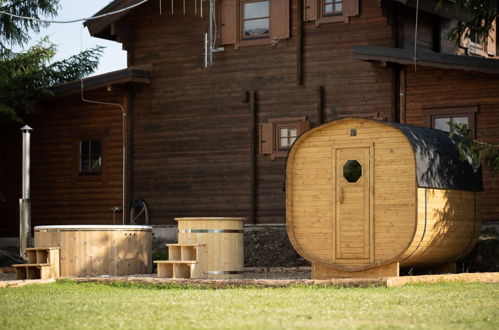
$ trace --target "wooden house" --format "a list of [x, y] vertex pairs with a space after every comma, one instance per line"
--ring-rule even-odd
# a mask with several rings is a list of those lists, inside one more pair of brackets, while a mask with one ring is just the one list
[[345, 118], [326, 123], [306, 132], [294, 143], [288, 158], [286, 175], [287, 209], [287, 228], [291, 242], [300, 255], [312, 263], [312, 278], [321, 279], [335, 277], [374, 276], [399, 276], [399, 266], [412, 267], [427, 267], [453, 264], [455, 271], [455, 261], [469, 253], [474, 246], [480, 232], [480, 220], [477, 203], [482, 186], [481, 172], [475, 170], [467, 160], [461, 160], [456, 143], [442, 130], [362, 118]]
[[[494, 38], [482, 44], [464, 40], [459, 46], [445, 40], [445, 33], [461, 18], [448, 6], [435, 10], [436, 1], [421, 1], [416, 25], [416, 1], [404, 0], [209, 0], [161, 1], [152, 0], [131, 10], [85, 22], [92, 36], [121, 42], [128, 55], [127, 79], [117, 81], [112, 73], [100, 77], [98, 87], [88, 90], [89, 98], [122, 104], [123, 108], [82, 102], [78, 86], [36, 107], [29, 123], [33, 128], [33, 188], [32, 203], [34, 224], [108, 224], [113, 222], [112, 207], [122, 207], [125, 223], [130, 202], [140, 198], [147, 202], [152, 224], [174, 224], [174, 217], [219, 216], [246, 217], [249, 224], [285, 224], [285, 194], [283, 190], [286, 156], [295, 139], [310, 128], [346, 116], [364, 117], [445, 129], [448, 120], [470, 123], [477, 139], [498, 143], [499, 71]], [[1, 203], [2, 236], [17, 236], [17, 161], [18, 145], [2, 143], [1, 182], [6, 201]], [[101, 141], [101, 171], [87, 175], [76, 170], [84, 157], [73, 149], [84, 141]], [[499, 221], [499, 189], [493, 188], [490, 173], [484, 173], [485, 192], [481, 201], [484, 221]], [[98, 15], [139, 2], [134, 0], [111, 1]], [[209, 19], [210, 4], [214, 5], [213, 20]]]

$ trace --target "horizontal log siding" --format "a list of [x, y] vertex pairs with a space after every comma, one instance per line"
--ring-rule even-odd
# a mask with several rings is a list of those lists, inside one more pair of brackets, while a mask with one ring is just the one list
[[[251, 119], [252, 113], [250, 103], [241, 102], [246, 91], [255, 90], [257, 98], [256, 127], [272, 118], [306, 116], [314, 126], [317, 122], [317, 87], [324, 86], [325, 119], [330, 120], [340, 116], [369, 114], [377, 111], [389, 119], [391, 75], [389, 71], [352, 58], [352, 46], [362, 44], [390, 46], [392, 32], [381, 12], [372, 1], [363, 1], [361, 17], [351, 19], [350, 24], [338, 23], [316, 26], [312, 23], [304, 24], [304, 85], [297, 86], [297, 22], [301, 18], [295, 1], [291, 2], [291, 39], [281, 41], [275, 46], [267, 45], [235, 48], [227, 45], [224, 51], [214, 54], [214, 65], [208, 69], [203, 69], [203, 37], [207, 27], [206, 17], [202, 19], [193, 14], [194, 1], [186, 1], [187, 16], [176, 10], [173, 16], [169, 11], [159, 15], [156, 5], [145, 5], [137, 9], [128, 19], [133, 36], [123, 45], [129, 52], [129, 66], [152, 65], [152, 79], [149, 87], [136, 94], [133, 121], [133, 168], [132, 197], [145, 199], [150, 207], [151, 220], [155, 224], [174, 224], [173, 218], [183, 216], [251, 216], [251, 142]], [[285, 195], [283, 191], [285, 159], [256, 155], [256, 223], [285, 223]]]
[[0, 129], [0, 221], [0, 237], [13, 237], [19, 235], [19, 200], [21, 197], [22, 155], [22, 132], [18, 129], [24, 125], [18, 124], [13, 127]]
[[[418, 67], [416, 73], [413, 66], [407, 66], [406, 85], [406, 123], [415, 125], [426, 126], [426, 114], [425, 109], [453, 107], [479, 106], [476, 115], [476, 139], [485, 142], [499, 144], [499, 133], [497, 126], [499, 119], [499, 81], [496, 75], [492, 75], [458, 70], [441, 70], [433, 68]], [[481, 195], [480, 212], [483, 221], [499, 221], [499, 206], [497, 202], [499, 198], [499, 188], [492, 175], [489, 171], [484, 171], [484, 186], [485, 190]]]

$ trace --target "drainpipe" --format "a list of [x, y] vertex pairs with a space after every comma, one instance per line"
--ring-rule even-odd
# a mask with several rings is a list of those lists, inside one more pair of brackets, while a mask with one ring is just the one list
[[22, 197], [19, 201], [20, 209], [20, 256], [26, 260], [26, 248], [31, 247], [31, 214], [30, 191], [30, 135], [32, 128], [26, 125], [20, 129], [23, 135], [22, 158]]

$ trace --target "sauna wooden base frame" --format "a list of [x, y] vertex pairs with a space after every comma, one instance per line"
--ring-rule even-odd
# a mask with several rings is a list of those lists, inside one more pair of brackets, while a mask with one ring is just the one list
[[28, 259], [28, 263], [24, 264], [16, 264], [12, 265], [16, 271], [16, 279], [20, 280], [29, 279], [43, 279], [56, 278], [60, 276], [60, 258], [59, 247], [48, 247], [46, 248], [30, 248], [26, 249]]
[[399, 277], [399, 263], [393, 263], [386, 265], [376, 267], [362, 271], [346, 271], [338, 270], [325, 266], [318, 264], [312, 263], [312, 271], [311, 275], [312, 279], [322, 280], [336, 278], [350, 278], [373, 277]]

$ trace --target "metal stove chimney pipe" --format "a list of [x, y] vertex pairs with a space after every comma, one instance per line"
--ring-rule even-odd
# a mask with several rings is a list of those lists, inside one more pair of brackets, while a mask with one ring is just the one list
[[19, 201], [20, 205], [20, 255], [26, 260], [26, 248], [31, 247], [31, 215], [30, 192], [30, 135], [32, 128], [27, 125], [21, 128], [23, 136], [22, 159], [22, 197]]

